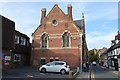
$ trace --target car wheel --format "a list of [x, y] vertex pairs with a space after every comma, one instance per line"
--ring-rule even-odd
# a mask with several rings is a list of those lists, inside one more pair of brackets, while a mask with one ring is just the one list
[[65, 69], [61, 69], [60, 73], [63, 74], [67, 73], [66, 72], [66, 70]]
[[41, 72], [45, 73], [47, 71], [45, 70], [47, 69], [43, 68], [42, 67]]

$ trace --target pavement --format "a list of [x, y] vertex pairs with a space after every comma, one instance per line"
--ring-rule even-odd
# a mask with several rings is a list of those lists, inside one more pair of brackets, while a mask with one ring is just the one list
[[105, 67], [101, 66], [100, 67], [109, 71], [112, 73], [114, 73], [116, 75], [120, 74], [118, 73], [120, 72], [113, 69], [109, 69]]
[[83, 72], [79, 74], [76, 78], [77, 80], [82, 79], [89, 79], [90, 76], [88, 75], [91, 73], [87, 72]]

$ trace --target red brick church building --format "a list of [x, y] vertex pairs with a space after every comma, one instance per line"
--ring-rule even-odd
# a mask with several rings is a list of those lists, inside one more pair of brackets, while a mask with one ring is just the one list
[[42, 65], [48, 62], [50, 62], [54, 60], [58, 60], [67, 62], [70, 66], [71, 67], [75, 67], [80, 66], [81, 62], [88, 60], [87, 59], [87, 51], [88, 51], [85, 38], [85, 28], [84, 17], [83, 15], [81, 20], [73, 20], [72, 15], [72, 6], [70, 5], [68, 5], [68, 14], [66, 14], [59, 8], [57, 4], [54, 5], [54, 6], [48, 14], [46, 16], [46, 9], [44, 8], [40, 11], [42, 11], [41, 18], [41, 22], [37, 29], [36, 29], [32, 35], [32, 44], [31, 61], [32, 65], [33, 65], [37, 66]]

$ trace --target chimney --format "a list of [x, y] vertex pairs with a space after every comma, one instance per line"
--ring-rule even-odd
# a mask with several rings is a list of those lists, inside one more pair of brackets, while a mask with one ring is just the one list
[[42, 12], [41, 17], [41, 24], [43, 24], [44, 19], [46, 16], [46, 8], [44, 8], [40, 11]]
[[84, 20], [84, 13], [82, 13], [82, 17]]
[[68, 19], [71, 20], [72, 20], [72, 5], [70, 4], [68, 4]]

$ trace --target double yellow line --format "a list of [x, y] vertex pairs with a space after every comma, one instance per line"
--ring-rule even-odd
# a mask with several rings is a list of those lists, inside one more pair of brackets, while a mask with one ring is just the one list
[[91, 72], [91, 79], [94, 80], [95, 80], [95, 78], [93, 70]]

